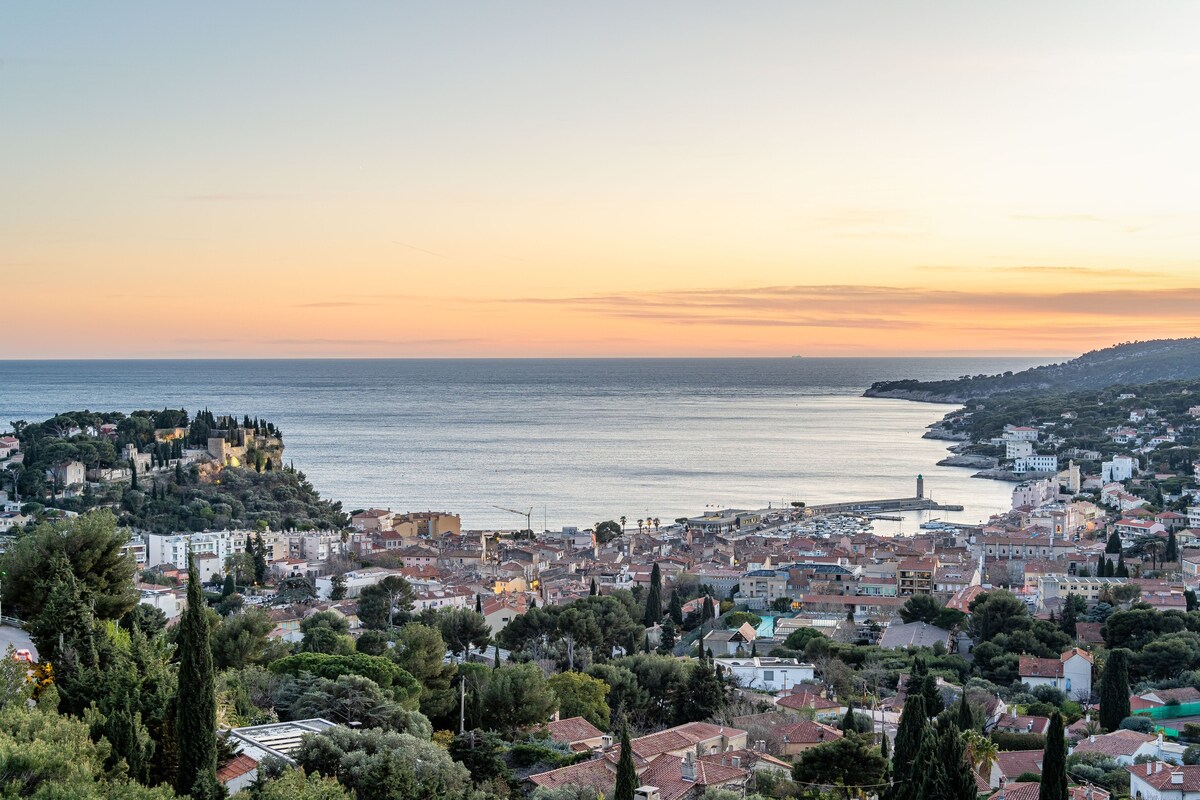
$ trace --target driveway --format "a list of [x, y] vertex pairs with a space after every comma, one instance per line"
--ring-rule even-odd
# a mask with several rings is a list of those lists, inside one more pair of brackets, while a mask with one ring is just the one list
[[27, 649], [31, 652], [35, 661], [38, 659], [37, 651], [27, 633], [22, 629], [6, 625], [0, 625], [0, 654], [6, 653], [10, 646], [16, 650]]

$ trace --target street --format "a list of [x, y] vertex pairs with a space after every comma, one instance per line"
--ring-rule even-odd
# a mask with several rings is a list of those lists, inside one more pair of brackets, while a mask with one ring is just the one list
[[37, 651], [26, 632], [21, 629], [4, 624], [6, 625], [0, 625], [0, 653], [6, 652], [10, 646], [16, 650], [23, 649], [28, 649], [32, 654], [35, 661], [38, 657]]

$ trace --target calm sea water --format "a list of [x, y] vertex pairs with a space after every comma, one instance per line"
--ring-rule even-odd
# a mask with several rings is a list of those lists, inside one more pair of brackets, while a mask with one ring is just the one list
[[616, 517], [672, 519], [714, 507], [760, 508], [801, 499], [810, 503], [913, 496], [915, 476], [922, 472], [935, 499], [965, 505], [965, 512], [940, 517], [974, 522], [1008, 507], [1010, 485], [970, 478], [971, 470], [934, 466], [945, 454], [945, 444], [920, 438], [925, 428], [951, 407], [858, 396], [873, 381], [908, 377], [935, 379], [1022, 369], [1043, 361], [1024, 359], [803, 359], [763, 359], [0, 361], [0, 430], [15, 419], [37, 420], [61, 411], [179, 407], [264, 416], [282, 427], [288, 456], [326, 496], [343, 501], [348, 510], [372, 505], [401, 510], [453, 510], [462, 514], [465, 527], [520, 527], [524, 520], [497, 507], [533, 511], [534, 528], [582, 525]]

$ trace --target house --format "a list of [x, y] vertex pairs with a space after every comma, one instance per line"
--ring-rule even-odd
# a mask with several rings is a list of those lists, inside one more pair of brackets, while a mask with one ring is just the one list
[[1130, 696], [1130, 707], [1132, 712], [1142, 711], [1147, 709], [1165, 706], [1169, 703], [1173, 704], [1194, 703], [1200, 702], [1200, 691], [1193, 687], [1184, 687], [1172, 689], [1157, 689], [1138, 695]]
[[298, 749], [304, 736], [319, 733], [333, 727], [335, 723], [319, 718], [235, 728], [227, 732], [230, 740], [237, 750], [236, 755], [217, 769], [217, 777], [231, 795], [253, 784], [258, 776], [258, 765], [268, 758], [279, 760], [287, 764], [296, 764], [291, 754]]
[[[1155, 757], [1171, 756], [1172, 760], [1180, 760], [1183, 748], [1177, 745], [1165, 747], [1161, 735], [1150, 734], [1122, 729], [1105, 734], [1091, 735], [1079, 742], [1071, 749], [1071, 753], [1098, 753], [1112, 758], [1124, 766], [1132, 765], [1138, 757]], [[1173, 752], [1176, 747], [1180, 753], [1177, 757]]]
[[1160, 761], [1155, 761], [1142, 764], [1128, 765], [1130, 784], [1130, 797], [1140, 800], [1200, 800], [1200, 766], [1180, 766]]
[[565, 719], [551, 721], [541, 728], [547, 731], [551, 740], [565, 745], [578, 752], [599, 749], [604, 746], [611, 745], [611, 738], [582, 717], [573, 717]]
[[812, 709], [817, 720], [839, 720], [845, 712], [845, 708], [835, 701], [827, 699], [811, 689], [801, 689], [777, 698], [775, 702], [778, 707], [795, 711], [802, 711], [806, 709]]
[[1044, 751], [1041, 749], [1026, 750], [1002, 751], [998, 753], [988, 778], [989, 785], [993, 788], [1008, 784], [1023, 775], [1041, 775]]
[[914, 622], [902, 624], [889, 624], [878, 643], [882, 649], [904, 649], [912, 647], [932, 647], [939, 641], [945, 646], [949, 645], [951, 635], [949, 631], [924, 622]]
[[1045, 659], [1021, 655], [1019, 663], [1019, 673], [1021, 681], [1031, 686], [1048, 685], [1060, 690], [1072, 698], [1089, 697], [1092, 689], [1092, 674], [1093, 660], [1091, 654], [1076, 647], [1063, 653], [1059, 659]]
[[757, 636], [755, 629], [746, 622], [736, 629], [728, 630], [713, 630], [705, 633], [702, 639], [704, 648], [711, 651], [718, 656], [734, 656], [748, 653], [754, 640]]
[[[727, 788], [743, 796], [750, 777], [749, 772], [732, 753], [747, 748], [747, 731], [697, 721], [631, 740], [630, 746], [643, 797], [661, 800], [690, 800], [713, 788]], [[609, 737], [605, 737], [604, 750], [595, 758], [526, 778], [530, 788], [582, 787], [596, 790], [598, 794], [612, 793], [620, 749], [611, 747]], [[728, 763], [720, 763], [722, 754]]]
[[843, 732], [829, 725], [813, 721], [800, 721], [795, 723], [780, 725], [771, 732], [781, 740], [781, 755], [788, 760], [792, 760], [806, 750], [816, 746], [843, 738]]
[[[1034, 782], [1020, 782], [1018, 783], [1007, 783], [998, 791], [988, 797], [988, 800], [1039, 800], [1040, 794], [1040, 783]], [[1110, 800], [1112, 793], [1091, 784], [1080, 786], [1074, 786], [1068, 787], [1068, 800]]]
[[1047, 733], [1050, 721], [1049, 717], [1005, 714], [997, 722], [994, 730], [1013, 733], [1030, 733], [1043, 735]]
[[791, 690], [796, 684], [813, 681], [815, 672], [814, 665], [801, 662], [797, 659], [762, 657], [749, 658], [714, 658], [718, 673], [731, 677], [736, 680], [738, 686], [772, 692]]

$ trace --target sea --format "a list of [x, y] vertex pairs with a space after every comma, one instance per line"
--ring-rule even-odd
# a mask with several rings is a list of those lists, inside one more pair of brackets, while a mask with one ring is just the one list
[[671, 359], [436, 359], [0, 361], [0, 432], [13, 420], [39, 420], [67, 410], [201, 409], [267, 418], [283, 429], [286, 459], [304, 472], [325, 497], [341, 501], [346, 510], [374, 507], [403, 511], [443, 510], [460, 513], [465, 529], [523, 528], [527, 513], [535, 530], [554, 530], [625, 517], [630, 528], [640, 519], [668, 520], [726, 508], [761, 509], [802, 501], [810, 504], [913, 496], [918, 473], [935, 501], [964, 505], [964, 512], [906, 513], [901, 522], [876, 523], [883, 533], [911, 533], [930, 518], [975, 523], [1009, 507], [1011, 484], [974, 478], [970, 469], [935, 466], [949, 443], [921, 438], [927, 427], [955, 406], [861, 397], [873, 381], [912, 378], [931, 380], [1028, 368], [1052, 359], [1008, 358], [781, 358]]

